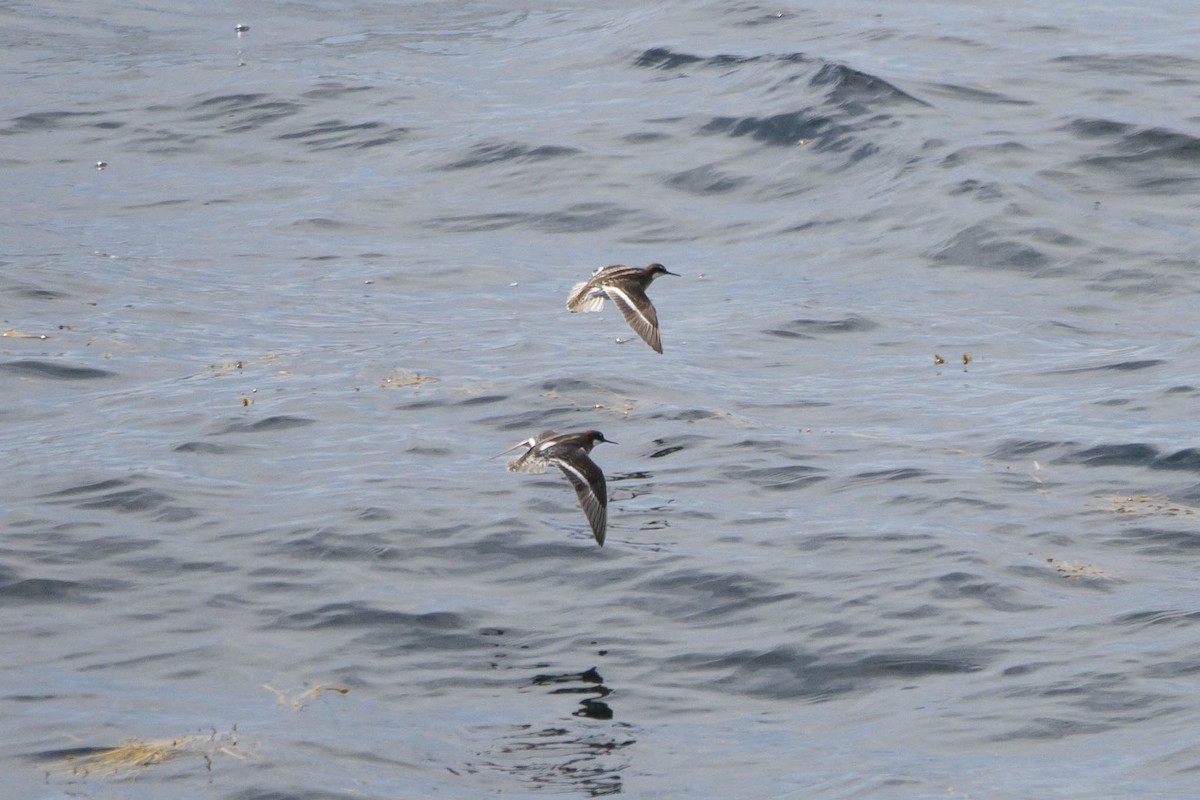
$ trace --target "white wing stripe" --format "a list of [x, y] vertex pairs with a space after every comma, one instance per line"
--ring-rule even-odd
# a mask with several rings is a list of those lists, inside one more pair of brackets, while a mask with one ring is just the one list
[[618, 303], [618, 297], [637, 316], [646, 327], [653, 328], [656, 323], [656, 320], [651, 320], [626, 292], [620, 288], [615, 286], [609, 286], [604, 289], [614, 303]]

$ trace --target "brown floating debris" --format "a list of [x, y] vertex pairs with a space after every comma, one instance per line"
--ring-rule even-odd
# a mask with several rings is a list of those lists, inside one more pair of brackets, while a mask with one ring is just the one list
[[1176, 516], [1195, 516], [1198, 508], [1172, 502], [1161, 496], [1143, 495], [1111, 497], [1109, 505], [1105, 508], [1115, 513], [1126, 514]]
[[403, 370], [395, 370], [392, 374], [382, 379], [379, 383], [380, 386], [385, 388], [394, 387], [404, 387], [420, 385], [426, 383], [438, 382], [439, 379], [430, 375], [423, 375], [418, 372], [410, 372]]
[[934, 356], [934, 361], [935, 365], [941, 365], [945, 364], [945, 361], [939, 354], [935, 353]]
[[264, 682], [261, 686], [276, 695], [277, 705], [284, 706], [289, 706], [296, 711], [302, 711], [313, 701], [320, 699], [325, 692], [332, 692], [343, 695], [348, 694], [350, 688], [323, 684], [318, 684], [308, 688], [293, 699], [291, 696], [295, 690], [280, 690]]
[[166, 762], [184, 756], [196, 756], [204, 759], [208, 770], [212, 770], [212, 756], [222, 754], [240, 760], [246, 760], [250, 755], [238, 751], [237, 726], [233, 725], [228, 732], [220, 733], [214, 731], [207, 734], [189, 734], [178, 737], [148, 741], [133, 737], [125, 740], [115, 747], [77, 750], [65, 758], [65, 763], [51, 773], [67, 771], [73, 776], [87, 776], [93, 774], [112, 776]]
[[1062, 577], [1069, 580], [1094, 579], [1111, 579], [1112, 576], [1102, 569], [1089, 564], [1071, 561], [1063, 561], [1052, 558], [1047, 558], [1046, 563], [1054, 567], [1056, 572]]
[[[247, 358], [237, 359], [231, 362], [217, 363], [213, 363], [209, 364], [209, 369], [214, 377], [244, 369], [254, 366], [255, 362], [260, 362], [273, 361], [279, 359], [279, 355], [274, 353], [269, 353], [264, 355], [258, 356], [252, 360]], [[286, 374], [286, 371], [280, 370], [275, 374]]]

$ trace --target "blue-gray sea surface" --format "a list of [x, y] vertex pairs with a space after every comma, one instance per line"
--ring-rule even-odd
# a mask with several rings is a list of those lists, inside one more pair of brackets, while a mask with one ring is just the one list
[[[1191, 0], [1136, 4], [995, 2], [693, 3], [308, 2], [253, 4], [7, 4], [0, 13], [0, 152], [4, 205], [0, 251], [0, 429], [6, 466], [0, 490], [0, 796], [16, 798], [701, 797], [706, 798], [1193, 797], [1200, 782], [1200, 344], [1200, 58], [1200, 19]], [[618, 441], [592, 453], [609, 478], [609, 541], [599, 549], [563, 476], [512, 474], [493, 455], [538, 431], [591, 429]], [[570, 315], [569, 288], [605, 264], [654, 262], [683, 275], [653, 284], [665, 354], [646, 348], [615, 311]], [[141, 764], [116, 763], [120, 744], [145, 744]]]

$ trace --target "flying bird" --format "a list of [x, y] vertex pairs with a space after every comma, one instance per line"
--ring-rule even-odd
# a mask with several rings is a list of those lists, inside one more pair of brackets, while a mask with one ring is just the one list
[[647, 287], [660, 275], [677, 275], [658, 263], [652, 263], [643, 268], [614, 265], [596, 270], [588, 281], [578, 283], [572, 288], [567, 303], [568, 309], [573, 312], [600, 312], [606, 298], [614, 303], [632, 329], [657, 353], [663, 353], [656, 310], [646, 293]]
[[616, 443], [604, 438], [601, 432], [594, 430], [587, 431], [557, 435], [554, 431], [545, 431], [513, 446], [499, 455], [521, 448], [526, 448], [525, 452], [510, 459], [507, 463], [507, 470], [517, 472], [542, 473], [551, 465], [557, 466], [574, 488], [581, 507], [589, 522], [598, 545], [602, 547], [605, 542], [607, 494], [604, 474], [588, 455], [598, 442]]

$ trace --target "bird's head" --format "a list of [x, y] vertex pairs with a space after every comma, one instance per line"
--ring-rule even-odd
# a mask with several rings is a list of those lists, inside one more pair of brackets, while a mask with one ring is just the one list
[[584, 432], [583, 437], [587, 444], [589, 449], [599, 443], [611, 443], [616, 444], [616, 442], [605, 438], [601, 432], [594, 430]]
[[665, 275], [680, 276], [676, 273], [670, 272], [661, 263], [652, 263], [643, 269], [651, 281], [660, 275]]

